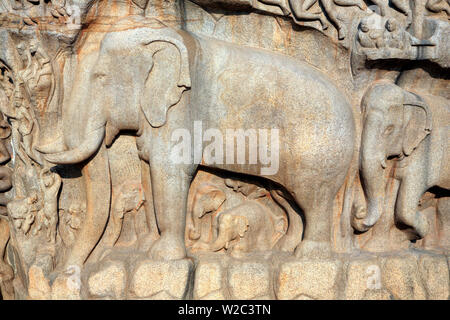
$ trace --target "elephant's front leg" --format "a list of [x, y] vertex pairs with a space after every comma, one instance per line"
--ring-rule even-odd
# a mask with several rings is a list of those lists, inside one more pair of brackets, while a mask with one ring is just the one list
[[151, 179], [153, 195], [153, 199], [157, 223], [160, 233], [160, 237], [151, 248], [151, 254], [152, 258], [160, 260], [174, 260], [186, 258], [186, 251], [184, 239], [186, 218], [188, 192], [193, 173], [195, 172], [196, 166], [192, 165], [183, 165], [173, 164], [159, 155], [150, 158]]
[[86, 212], [83, 224], [77, 235], [77, 240], [74, 245], [64, 266], [66, 270], [77, 266], [81, 267], [88, 258], [91, 253], [100, 239], [105, 229], [109, 217], [111, 190], [111, 185], [109, 163], [107, 151], [105, 145], [102, 145], [100, 149], [97, 153], [82, 169], [82, 174], [85, 182], [86, 194]]
[[398, 194], [395, 211], [396, 219], [403, 224], [412, 228], [414, 232], [419, 238], [423, 238], [427, 234], [428, 228], [428, 222], [425, 216], [424, 216], [419, 212], [418, 207], [419, 201], [426, 189], [425, 182], [425, 178], [423, 175], [423, 170], [417, 170], [404, 177], [401, 183]]

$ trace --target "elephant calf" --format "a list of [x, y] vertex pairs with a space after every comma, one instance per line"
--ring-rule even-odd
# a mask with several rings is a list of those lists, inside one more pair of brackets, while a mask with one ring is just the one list
[[362, 137], [360, 163], [361, 176], [367, 201], [367, 211], [361, 209], [353, 216], [352, 223], [353, 227], [360, 231], [366, 231], [376, 223], [384, 210], [385, 187], [384, 172], [387, 159], [396, 159], [394, 178], [400, 181], [400, 185], [395, 207], [395, 215], [397, 222], [409, 227], [413, 238], [423, 238], [428, 230], [428, 222], [418, 209], [419, 200], [426, 191], [435, 186], [450, 190], [449, 139], [448, 135], [450, 123], [450, 104], [448, 99], [435, 96], [421, 96], [407, 91], [392, 83], [384, 82], [377, 82], [368, 89], [363, 98], [362, 103], [364, 114], [364, 123]]
[[246, 253], [252, 251], [260, 251], [271, 250], [279, 239], [285, 234], [287, 228], [285, 219], [281, 216], [274, 220], [269, 208], [264, 206], [257, 200], [247, 200], [235, 207], [219, 213], [216, 218], [217, 238], [211, 243], [197, 242], [192, 249], [204, 249], [212, 251], [218, 251], [222, 249], [227, 249], [233, 254], [237, 254]]

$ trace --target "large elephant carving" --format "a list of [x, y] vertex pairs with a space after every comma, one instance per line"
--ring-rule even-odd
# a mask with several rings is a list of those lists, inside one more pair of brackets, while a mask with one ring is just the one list
[[[63, 112], [64, 135], [58, 141], [38, 148], [49, 162], [57, 164], [73, 164], [102, 157], [119, 133], [124, 130], [136, 132], [138, 150], [142, 160], [144, 185], [151, 185], [152, 192], [145, 188], [145, 198], [153, 197], [160, 237], [151, 248], [151, 255], [156, 259], [180, 259], [186, 256], [184, 237], [188, 189], [200, 161], [178, 164], [170, 161], [174, 142], [170, 140], [175, 129], [184, 129], [193, 134], [194, 121], [201, 121], [204, 128], [213, 128], [225, 133], [226, 128], [252, 129], [279, 128], [279, 170], [273, 174], [260, 174], [264, 165], [259, 159], [257, 164], [213, 164], [202, 162], [206, 166], [267, 178], [283, 186], [304, 212], [306, 223], [303, 241], [297, 249], [297, 254], [306, 254], [317, 249], [330, 252], [330, 234], [333, 200], [343, 184], [352, 160], [355, 141], [355, 128], [351, 106], [339, 89], [322, 73], [314, 67], [284, 55], [223, 42], [168, 27], [156, 20], [140, 17], [129, 17], [119, 21], [103, 39], [98, 57], [79, 67], [82, 81], [74, 83], [71, 101]], [[88, 206], [83, 243], [84, 249], [77, 252], [85, 258], [96, 244], [102, 232], [99, 226], [92, 227], [87, 221], [106, 221], [107, 217], [92, 219], [98, 212]], [[103, 160], [91, 165], [91, 173], [108, 164]], [[100, 191], [91, 186], [87, 190], [87, 194]]]
[[449, 118], [450, 105], [447, 99], [435, 96], [421, 96], [405, 90], [392, 83], [381, 81], [372, 85], [365, 94], [362, 101], [364, 123], [362, 137], [360, 161], [360, 168], [362, 180], [367, 201], [367, 210], [360, 210], [352, 217], [352, 226], [359, 231], [366, 231], [375, 224], [383, 213], [386, 183], [383, 172], [387, 165], [387, 159], [396, 160], [394, 178], [400, 181], [400, 185], [395, 206], [395, 213], [396, 221], [406, 226], [413, 239], [423, 238], [428, 230], [428, 222], [418, 209], [419, 200], [426, 191], [434, 186], [449, 190], [450, 186], [449, 145]]

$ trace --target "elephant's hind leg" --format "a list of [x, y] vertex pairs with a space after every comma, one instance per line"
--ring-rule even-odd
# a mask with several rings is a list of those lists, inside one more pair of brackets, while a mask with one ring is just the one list
[[304, 236], [302, 241], [295, 251], [295, 255], [298, 257], [317, 258], [328, 258], [332, 254], [331, 245], [331, 219], [333, 211], [333, 203], [335, 195], [331, 187], [324, 184], [319, 185], [321, 186], [310, 186], [310, 194], [298, 201], [304, 211], [305, 219]]
[[[408, 179], [403, 180], [398, 193], [395, 212], [397, 220], [407, 226], [412, 228], [412, 233], [414, 237], [423, 238], [427, 234], [429, 227], [427, 219], [418, 209], [418, 205], [421, 197], [426, 190], [422, 184], [422, 180], [417, 181]], [[416, 177], [420, 173], [416, 173]]]

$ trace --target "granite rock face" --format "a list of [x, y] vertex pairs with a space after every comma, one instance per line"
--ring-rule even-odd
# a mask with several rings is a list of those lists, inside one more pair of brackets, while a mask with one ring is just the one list
[[331, 299], [424, 299], [445, 300], [449, 298], [450, 200], [449, 129], [450, 125], [449, 54], [449, 1], [207, 0], [82, 0], [22, 1], [0, 0], [0, 299], [194, 299], [198, 300]]

